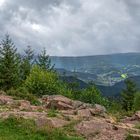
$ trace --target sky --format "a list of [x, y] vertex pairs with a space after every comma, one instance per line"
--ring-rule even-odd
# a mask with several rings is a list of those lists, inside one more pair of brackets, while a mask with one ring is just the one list
[[93, 55], [104, 54], [119, 53], [136, 52], [140, 52], [140, 0], [0, 0], [0, 39], [4, 38], [4, 35], [9, 33], [19, 51], [23, 52], [27, 45], [31, 45], [35, 52], [39, 52], [45, 47], [49, 55], [66, 56], [74, 56]]

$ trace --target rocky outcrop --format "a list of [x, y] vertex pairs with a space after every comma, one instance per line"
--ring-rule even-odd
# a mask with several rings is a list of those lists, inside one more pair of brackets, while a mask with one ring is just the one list
[[43, 96], [42, 101], [45, 105], [45, 107], [50, 109], [51, 107], [51, 109], [66, 110], [73, 109], [72, 104], [72, 100], [63, 96], [59, 95], [54, 95], [50, 96]]
[[95, 118], [96, 119], [93, 119], [89, 121], [83, 121], [80, 123], [75, 127], [78, 133], [82, 134], [83, 136], [87, 138], [87, 140], [125, 140], [126, 135], [127, 131], [124, 129], [119, 128], [119, 129], [113, 125], [108, 123], [104, 120], [103, 119], [99, 119]]
[[84, 103], [80, 101], [78, 101], [72, 100], [68, 98], [61, 95], [53, 95], [51, 96], [43, 96], [42, 101], [46, 108], [49, 109], [53, 108], [54, 110], [54, 108], [60, 110], [74, 110], [75, 112], [75, 114], [77, 114], [82, 117], [90, 117], [96, 115], [101, 115], [103, 116], [106, 112], [106, 111], [105, 107], [100, 105], [96, 104], [94, 106], [90, 104]]
[[[41, 127], [57, 128], [66, 126], [73, 122], [79, 122], [75, 124], [74, 125], [74, 129], [78, 134], [83, 136], [86, 140], [124, 140], [128, 134], [128, 132], [131, 132], [130, 137], [135, 139], [139, 139], [140, 130], [134, 127], [138, 124], [140, 120], [140, 111], [136, 112], [132, 117], [128, 117], [124, 119], [120, 122], [116, 122], [112, 117], [108, 115], [105, 107], [97, 104], [93, 105], [81, 102], [82, 101], [75, 101], [61, 95], [43, 96], [44, 97], [40, 100], [43, 104], [39, 106], [31, 105], [29, 101], [23, 100], [14, 100], [12, 97], [4, 95], [0, 95], [0, 118], [5, 119], [11, 116], [20, 117], [22, 117], [26, 119], [31, 119], [35, 120], [36, 125], [40, 128]], [[50, 115], [50, 113], [55, 113], [54, 115]], [[56, 117], [51, 117], [54, 116]]]

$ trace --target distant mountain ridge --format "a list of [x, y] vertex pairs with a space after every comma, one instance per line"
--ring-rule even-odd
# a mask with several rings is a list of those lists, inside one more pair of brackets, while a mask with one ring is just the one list
[[139, 76], [140, 74], [140, 53], [127, 53], [125, 54], [121, 53], [123, 54], [118, 54], [102, 55], [88, 56], [68, 57], [58, 57], [53, 56], [51, 57], [52, 63], [53, 64], [55, 64], [55, 67], [58, 72], [58, 73], [68, 75], [66, 76], [71, 76], [76, 75], [77, 77], [85, 82], [94, 81], [97, 85], [101, 85], [108, 86], [113, 85], [123, 80], [124, 80], [121, 75], [124, 74], [125, 74], [129, 77], [135, 76]]

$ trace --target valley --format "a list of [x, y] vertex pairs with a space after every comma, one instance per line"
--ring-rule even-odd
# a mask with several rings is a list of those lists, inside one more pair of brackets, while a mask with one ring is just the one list
[[53, 64], [55, 64], [55, 68], [58, 73], [62, 76], [66, 76], [68, 80], [70, 76], [71, 77], [74, 77], [84, 84], [82, 84], [81, 88], [86, 86], [91, 81], [97, 85], [97, 86], [105, 96], [118, 96], [125, 85], [124, 82], [125, 79], [130, 78], [139, 85], [140, 85], [140, 53], [123, 53], [125, 54], [121, 54], [101, 55], [93, 56], [73, 57], [51, 57], [52, 63]]

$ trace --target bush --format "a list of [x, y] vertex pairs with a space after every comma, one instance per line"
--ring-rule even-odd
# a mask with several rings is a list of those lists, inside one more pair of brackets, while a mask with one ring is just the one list
[[87, 103], [96, 104], [104, 105], [106, 108], [109, 104], [109, 102], [106, 98], [102, 97], [101, 93], [100, 92], [96, 87], [97, 86], [92, 85], [94, 86], [91, 86], [81, 92], [80, 99], [82, 101]]
[[17, 89], [11, 89], [7, 91], [7, 94], [11, 96], [15, 97], [15, 99], [23, 99], [27, 100], [31, 102], [31, 104], [37, 105], [40, 104], [40, 103], [37, 98], [37, 97], [29, 93], [26, 88], [22, 87], [21, 87]]
[[72, 93], [68, 90], [63, 82], [59, 81], [59, 79], [56, 73], [50, 71], [44, 70], [37, 66], [34, 66], [32, 69], [30, 74], [25, 81], [25, 87], [27, 87], [27, 88], [31, 93], [39, 96], [47, 94], [48, 95], [60, 94], [63, 95], [70, 96], [70, 93]]

